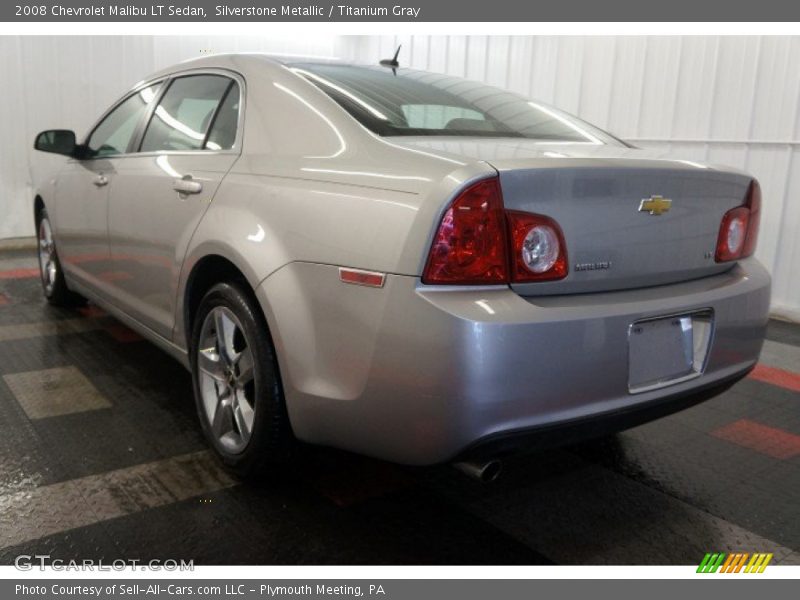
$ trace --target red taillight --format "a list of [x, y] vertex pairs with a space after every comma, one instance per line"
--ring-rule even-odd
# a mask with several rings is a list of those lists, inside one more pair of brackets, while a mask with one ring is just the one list
[[744, 205], [730, 210], [723, 216], [718, 236], [715, 257], [716, 262], [725, 262], [748, 257], [754, 252], [757, 242], [760, 221], [761, 199], [760, 187], [757, 181], [753, 180], [749, 187]]
[[516, 211], [505, 211], [499, 181], [496, 177], [480, 181], [466, 188], [453, 202], [444, 215], [434, 238], [422, 279], [425, 284], [456, 284], [465, 285], [502, 284], [559, 279], [565, 277], [568, 271], [566, 248], [562, 231], [556, 222], [549, 217]]
[[511, 240], [512, 255], [511, 266], [511, 281], [516, 282], [525, 282], [562, 279], [568, 274], [568, 266], [565, 241], [562, 230], [554, 220], [546, 216], [515, 211], [506, 211]]
[[445, 214], [434, 239], [422, 280], [427, 284], [487, 284], [506, 283], [508, 279], [503, 203], [497, 177], [480, 181], [468, 187], [455, 199]]

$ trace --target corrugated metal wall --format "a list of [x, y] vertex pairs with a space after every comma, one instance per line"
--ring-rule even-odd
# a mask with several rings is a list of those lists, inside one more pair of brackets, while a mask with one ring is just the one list
[[29, 206], [31, 183], [47, 159], [29, 149], [35, 132], [50, 127], [69, 127], [83, 132], [103, 109], [136, 81], [158, 68], [196, 55], [201, 51], [254, 51], [343, 56], [371, 62], [390, 56], [402, 42], [401, 63], [415, 67], [460, 75], [505, 87], [556, 105], [641, 146], [665, 148], [686, 159], [733, 165], [755, 174], [762, 183], [765, 207], [758, 256], [774, 274], [774, 310], [800, 320], [800, 282], [794, 273], [800, 269], [800, 203], [796, 200], [800, 191], [800, 37], [629, 37], [389, 36], [289, 38], [219, 37], [0, 37], [0, 77], [11, 89], [0, 97], [0, 130], [5, 135], [0, 157], [0, 238], [31, 234], [32, 228]]
[[400, 58], [404, 65], [481, 80], [553, 104], [642, 147], [664, 148], [684, 159], [736, 166], [757, 176], [762, 184], [765, 205], [757, 257], [774, 273], [773, 304], [775, 311], [800, 321], [800, 109], [800, 37], [684, 36], [658, 37], [372, 36], [355, 39], [347, 47], [351, 57], [370, 62], [393, 55], [398, 43], [403, 45]]

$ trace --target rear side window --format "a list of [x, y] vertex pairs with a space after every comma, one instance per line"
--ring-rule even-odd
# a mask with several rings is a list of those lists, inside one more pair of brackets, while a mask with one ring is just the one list
[[155, 84], [133, 94], [118, 105], [95, 129], [90, 136], [87, 144], [93, 157], [103, 157], [126, 153], [138, 126], [145, 114], [150, 104], [157, 95], [160, 84]]
[[228, 90], [211, 127], [206, 144], [206, 148], [210, 150], [225, 150], [233, 148], [235, 142], [238, 124], [240, 105], [240, 93], [238, 84], [234, 82]]
[[201, 150], [207, 147], [207, 134], [217, 114], [217, 110], [231, 87], [237, 84], [227, 77], [214, 75], [197, 75], [181, 77], [173, 80], [153, 114], [149, 123], [140, 148], [140, 152]]

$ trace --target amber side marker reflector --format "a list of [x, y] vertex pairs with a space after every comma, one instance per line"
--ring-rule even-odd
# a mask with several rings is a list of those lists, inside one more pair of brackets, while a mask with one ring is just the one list
[[341, 281], [345, 283], [382, 288], [386, 277], [384, 273], [365, 271], [356, 269], [344, 268], [339, 268], [339, 276]]

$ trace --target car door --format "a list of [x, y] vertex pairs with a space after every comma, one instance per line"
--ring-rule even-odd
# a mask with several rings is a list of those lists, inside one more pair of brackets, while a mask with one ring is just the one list
[[142, 88], [126, 97], [111, 109], [100, 121], [86, 139], [84, 159], [71, 159], [59, 176], [56, 185], [55, 221], [58, 239], [59, 257], [64, 268], [71, 276], [99, 292], [103, 289], [103, 275], [108, 270], [109, 250], [107, 233], [108, 199], [119, 164], [126, 157], [145, 118], [149, 105], [155, 99], [160, 84], [156, 83]]
[[123, 307], [130, 315], [163, 337], [169, 339], [174, 325], [176, 290], [184, 255], [193, 232], [209, 205], [222, 179], [232, 166], [239, 154], [241, 133], [239, 124], [244, 83], [235, 75], [222, 71], [204, 71], [177, 75], [171, 78], [158, 102], [151, 110], [149, 120], [140, 137], [138, 152], [121, 163], [116, 170], [109, 201], [108, 223], [113, 301]]

